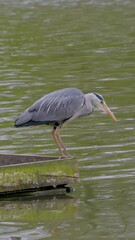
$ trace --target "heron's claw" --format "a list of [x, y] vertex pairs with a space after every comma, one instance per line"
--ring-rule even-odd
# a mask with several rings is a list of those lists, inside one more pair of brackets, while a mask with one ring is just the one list
[[68, 159], [66, 158], [72, 159], [76, 157], [69, 155], [63, 155], [58, 158], [60, 159]]

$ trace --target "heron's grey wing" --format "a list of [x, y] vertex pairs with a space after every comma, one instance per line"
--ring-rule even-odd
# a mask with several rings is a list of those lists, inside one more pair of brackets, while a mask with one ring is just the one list
[[42, 98], [40, 99], [34, 104], [29, 108], [29, 112], [31, 112], [33, 121], [62, 121], [70, 118], [80, 111], [80, 110], [84, 104], [85, 100], [84, 95], [80, 90], [73, 88], [68, 88], [70, 89], [65, 89], [56, 91], [46, 95]]

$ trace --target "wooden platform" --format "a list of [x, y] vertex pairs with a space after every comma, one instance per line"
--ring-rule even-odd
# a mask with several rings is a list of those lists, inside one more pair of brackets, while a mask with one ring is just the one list
[[79, 174], [77, 160], [75, 159], [59, 159], [56, 157], [49, 157], [29, 155], [12, 155], [0, 154], [0, 196], [7, 194], [20, 193], [35, 191], [44, 190], [52, 191], [56, 193], [56, 194], [62, 191], [65, 191], [67, 184], [79, 181]]

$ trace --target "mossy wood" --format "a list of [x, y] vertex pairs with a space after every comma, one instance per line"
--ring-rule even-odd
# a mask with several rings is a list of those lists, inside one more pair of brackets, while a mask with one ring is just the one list
[[79, 181], [79, 177], [77, 161], [74, 159], [59, 159], [55, 157], [34, 156], [22, 155], [8, 155], [0, 154], [0, 195], [7, 193], [20, 192], [31, 191], [35, 191], [44, 189], [45, 190], [56, 189], [66, 185], [70, 183]]

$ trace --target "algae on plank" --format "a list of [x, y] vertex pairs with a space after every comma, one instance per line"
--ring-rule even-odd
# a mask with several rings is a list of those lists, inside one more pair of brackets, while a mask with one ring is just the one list
[[43, 187], [48, 186], [54, 186], [54, 187], [60, 184], [68, 184], [69, 180], [71, 182], [78, 178], [78, 168], [76, 160], [71, 159], [68, 159], [64, 160], [42, 161], [40, 161], [36, 162], [19, 164], [5, 165], [0, 167], [0, 192], [4, 191], [4, 187], [6, 191], [29, 188]]

